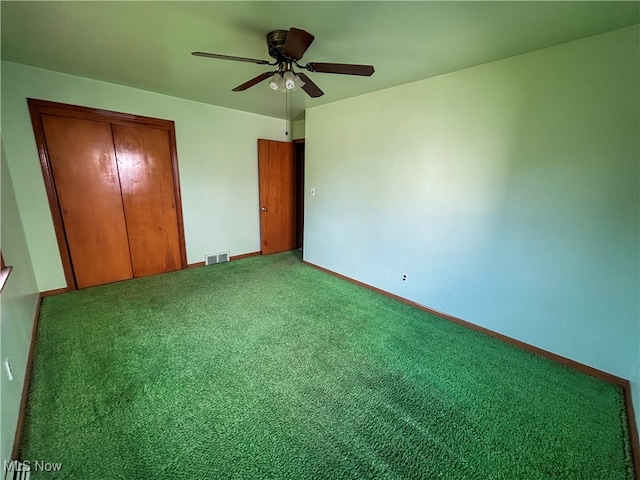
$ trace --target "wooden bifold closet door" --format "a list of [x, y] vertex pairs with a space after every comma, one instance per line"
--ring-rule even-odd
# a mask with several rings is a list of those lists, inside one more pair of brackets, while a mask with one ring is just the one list
[[186, 266], [173, 127], [172, 122], [90, 109], [29, 99], [29, 104], [50, 204], [66, 277], [68, 289], [81, 288], [177, 270]]
[[178, 223], [171, 162], [170, 144], [167, 130], [137, 125], [113, 125], [114, 143], [120, 175], [120, 182], [134, 277], [142, 277], [181, 269], [181, 262]]

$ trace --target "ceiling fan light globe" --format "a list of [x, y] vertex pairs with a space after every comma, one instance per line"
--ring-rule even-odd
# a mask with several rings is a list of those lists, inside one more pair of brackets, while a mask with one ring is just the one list
[[275, 91], [282, 91], [284, 88], [283, 80], [282, 76], [278, 73], [276, 73], [270, 78], [269, 83], [269, 87]]
[[282, 77], [284, 81], [284, 86], [286, 90], [293, 90], [295, 87], [294, 74], [290, 71], [285, 71]]
[[299, 76], [291, 71], [286, 71], [282, 76], [284, 84], [284, 91], [289, 91], [294, 92], [298, 90], [305, 84]]

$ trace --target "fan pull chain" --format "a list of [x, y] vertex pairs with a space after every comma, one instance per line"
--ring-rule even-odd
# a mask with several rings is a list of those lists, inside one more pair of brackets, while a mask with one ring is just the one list
[[285, 92], [285, 123], [286, 121], [285, 130], [285, 136], [288, 137], [289, 135], [289, 131], [288, 133], [289, 126], [291, 101], [290, 97], [291, 93], [289, 91]]

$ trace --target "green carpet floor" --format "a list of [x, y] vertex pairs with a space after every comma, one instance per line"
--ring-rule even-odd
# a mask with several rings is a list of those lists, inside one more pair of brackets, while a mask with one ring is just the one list
[[218, 478], [355, 479], [382, 478], [433, 479], [633, 479], [633, 474], [623, 395], [619, 388], [334, 277], [303, 264], [295, 252], [258, 257], [77, 291], [43, 300], [22, 451], [25, 460], [63, 463], [61, 473], [33, 472], [32, 479], [214, 479]]

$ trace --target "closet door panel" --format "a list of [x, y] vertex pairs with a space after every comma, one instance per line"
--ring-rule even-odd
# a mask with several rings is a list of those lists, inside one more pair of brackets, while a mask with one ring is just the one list
[[117, 167], [110, 124], [84, 119], [43, 115], [42, 122], [66, 237], [73, 266], [74, 275], [78, 288], [82, 288], [132, 278], [131, 261]]
[[135, 125], [113, 124], [113, 135], [131, 254], [134, 276], [139, 277], [177, 270], [181, 268], [181, 255], [169, 133], [166, 129]]

